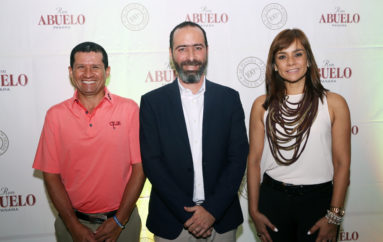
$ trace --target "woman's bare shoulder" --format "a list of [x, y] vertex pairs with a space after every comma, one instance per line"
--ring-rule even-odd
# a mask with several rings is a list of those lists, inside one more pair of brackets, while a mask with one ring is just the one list
[[347, 107], [347, 103], [344, 97], [339, 94], [333, 92], [327, 91], [329, 92], [326, 92], [327, 101], [329, 106], [336, 109], [338, 108], [342, 108]]
[[266, 95], [264, 95], [266, 94], [262, 95], [256, 98], [253, 103], [253, 108], [257, 107], [258, 108], [263, 107], [263, 105], [266, 99]]
[[261, 95], [254, 100], [251, 111], [251, 118], [254, 119], [259, 120], [257, 119], [262, 120], [263, 115], [265, 111], [263, 105], [266, 99], [266, 95]]

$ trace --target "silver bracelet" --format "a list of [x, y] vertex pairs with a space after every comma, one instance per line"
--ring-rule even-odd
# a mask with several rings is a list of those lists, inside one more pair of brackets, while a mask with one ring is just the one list
[[325, 217], [327, 218], [329, 224], [341, 225], [340, 224], [342, 223], [343, 219], [344, 218], [340, 216], [333, 212], [329, 210], [327, 210], [327, 213]]

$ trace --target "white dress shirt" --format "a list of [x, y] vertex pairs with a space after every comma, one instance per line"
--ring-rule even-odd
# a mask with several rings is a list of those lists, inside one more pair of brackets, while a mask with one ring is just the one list
[[196, 204], [200, 204], [204, 201], [205, 197], [204, 192], [204, 186], [202, 166], [202, 128], [203, 118], [204, 102], [205, 82], [205, 78], [201, 87], [199, 91], [194, 95], [191, 90], [183, 87], [178, 79], [178, 82], [182, 104], [183, 111], [185, 119], [187, 129], [188, 137], [192, 155], [194, 172], [194, 183], [193, 200]]

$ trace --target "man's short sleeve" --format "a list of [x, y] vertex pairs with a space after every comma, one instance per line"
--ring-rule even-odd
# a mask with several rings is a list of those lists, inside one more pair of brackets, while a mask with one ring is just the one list
[[56, 145], [56, 141], [55, 136], [58, 134], [55, 134], [55, 126], [54, 128], [52, 113], [48, 110], [45, 120], [35, 157], [33, 167], [35, 169], [50, 173], [60, 173], [59, 163]]

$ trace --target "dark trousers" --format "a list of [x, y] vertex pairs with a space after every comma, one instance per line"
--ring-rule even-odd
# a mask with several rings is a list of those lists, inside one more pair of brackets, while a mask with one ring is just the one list
[[299, 241], [306, 242], [315, 241], [319, 231], [308, 236], [307, 233], [318, 220], [325, 216], [330, 205], [332, 193], [332, 184], [328, 183], [318, 186], [285, 186], [281, 183], [272, 179], [272, 178], [265, 174], [263, 183], [262, 183], [260, 188], [259, 207], [260, 212], [264, 214], [277, 228], [278, 233], [268, 229], [269, 234], [274, 242], [295, 242]]

